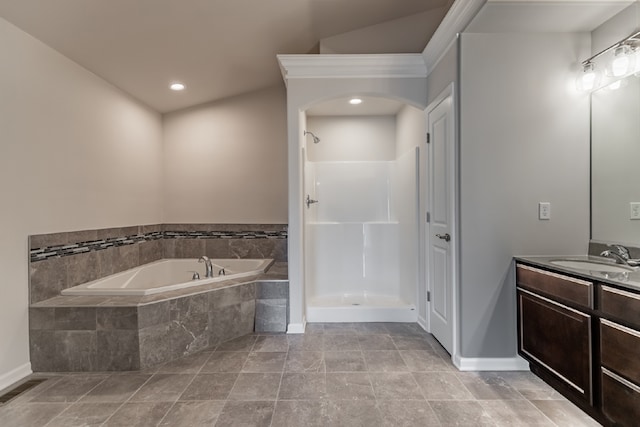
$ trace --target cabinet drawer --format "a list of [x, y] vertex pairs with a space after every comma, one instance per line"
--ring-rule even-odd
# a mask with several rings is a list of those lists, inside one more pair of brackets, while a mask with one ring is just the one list
[[521, 264], [516, 264], [516, 275], [517, 285], [522, 286], [531, 290], [536, 290], [580, 305], [589, 308], [593, 308], [593, 283], [588, 281], [578, 279], [560, 274], [547, 271]]
[[640, 332], [617, 324], [604, 319], [600, 319], [601, 360], [601, 364], [605, 367], [627, 379], [637, 384], [640, 384]]
[[617, 426], [627, 426], [625, 427], [637, 426], [640, 419], [640, 387], [627, 381], [606, 369], [602, 367], [601, 383], [602, 381], [602, 411], [605, 416]]
[[607, 286], [601, 284], [599, 292], [599, 310], [605, 315], [610, 315], [624, 320], [635, 326], [640, 327], [640, 294], [633, 293], [628, 291], [621, 290]]
[[588, 404], [592, 404], [592, 364], [591, 349], [592, 345], [591, 322], [591, 316], [574, 309], [567, 307], [518, 287], [518, 300], [519, 354], [531, 362], [541, 366], [546, 370], [550, 372], [567, 386], [567, 390]]

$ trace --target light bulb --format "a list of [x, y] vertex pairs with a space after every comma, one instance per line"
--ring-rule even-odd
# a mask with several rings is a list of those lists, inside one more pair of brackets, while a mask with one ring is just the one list
[[621, 82], [622, 81], [618, 80], [607, 86], [607, 89], [613, 91], [619, 89], [621, 86]]
[[623, 78], [615, 81], [606, 86], [605, 89], [609, 91], [615, 91], [626, 86], [627, 84], [627, 79]]
[[355, 105], [361, 104], [363, 102], [362, 99], [358, 98], [352, 98], [349, 102], [350, 104]]
[[169, 85], [170, 89], [174, 91], [180, 91], [185, 89], [185, 85], [183, 83], [177, 82], [175, 82]]
[[617, 47], [614, 51], [614, 57], [609, 67], [608, 66], [607, 74], [614, 77], [621, 77], [633, 71], [635, 66], [635, 56], [628, 45], [624, 45]]
[[640, 47], [637, 47], [634, 52], [633, 55], [634, 56], [635, 68], [633, 72], [637, 75], [640, 75]]
[[577, 79], [576, 84], [578, 90], [583, 91], [590, 91], [596, 88], [600, 84], [601, 75], [595, 68], [595, 64], [590, 62], [583, 65], [583, 69], [580, 73]]

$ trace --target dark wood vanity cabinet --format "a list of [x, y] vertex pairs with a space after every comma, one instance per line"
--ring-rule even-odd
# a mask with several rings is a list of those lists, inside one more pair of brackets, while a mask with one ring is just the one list
[[[589, 309], [592, 300], [590, 293], [594, 284], [533, 268], [519, 265], [517, 269], [518, 326], [519, 330], [518, 336], [519, 354], [531, 363], [553, 377], [560, 384], [565, 394], [569, 393], [587, 405], [593, 405], [592, 353], [592, 316], [579, 309], [580, 305], [569, 306], [563, 302], [578, 300], [586, 304], [583, 309]], [[549, 282], [558, 285], [551, 288], [552, 292], [546, 292]], [[556, 293], [562, 296], [551, 296]]]
[[602, 394], [601, 411], [606, 420], [606, 424], [613, 426], [638, 426], [640, 423], [640, 387], [617, 376], [605, 368], [602, 368], [601, 386], [602, 390]]
[[601, 409], [606, 421], [615, 426], [635, 426], [640, 425], [640, 294], [611, 287], [603, 284], [599, 288], [600, 341]]
[[595, 418], [604, 425], [614, 427], [640, 426], [640, 291], [630, 290], [517, 263], [516, 272], [518, 311], [518, 336], [519, 354], [530, 362], [531, 370]]

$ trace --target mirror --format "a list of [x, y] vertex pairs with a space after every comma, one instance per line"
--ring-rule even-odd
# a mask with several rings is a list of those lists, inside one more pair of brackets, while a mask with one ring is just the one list
[[591, 239], [600, 241], [624, 243], [640, 247], [640, 75], [636, 74], [621, 80], [619, 88], [606, 87], [593, 92], [591, 99]]

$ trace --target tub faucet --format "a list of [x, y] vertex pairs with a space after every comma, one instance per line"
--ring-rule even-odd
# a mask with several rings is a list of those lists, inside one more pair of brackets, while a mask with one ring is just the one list
[[611, 258], [613, 258], [617, 263], [634, 267], [640, 266], [640, 259], [631, 259], [630, 256], [629, 250], [625, 247], [621, 245], [608, 245], [611, 249], [606, 250], [600, 253], [600, 256]]
[[213, 277], [213, 268], [211, 260], [206, 256], [201, 256], [198, 261], [199, 263], [204, 262], [206, 267], [206, 272], [205, 277], [208, 278]]

